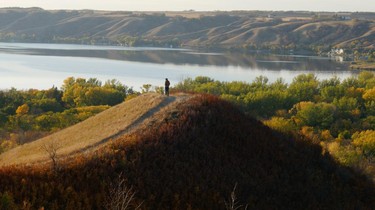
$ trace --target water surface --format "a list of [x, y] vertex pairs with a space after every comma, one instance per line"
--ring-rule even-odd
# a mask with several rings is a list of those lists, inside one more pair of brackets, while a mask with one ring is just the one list
[[111, 46], [99, 46], [56, 44], [0, 43], [0, 89], [8, 89], [12, 87], [19, 89], [27, 89], [31, 88], [44, 89], [54, 86], [61, 87], [64, 79], [68, 77], [96, 78], [102, 81], [115, 78], [124, 84], [137, 90], [144, 84], [151, 84], [155, 86], [162, 86], [165, 78], [169, 78], [172, 85], [188, 77], [207, 76], [220, 81], [240, 81], [251, 82], [257, 77], [261, 75], [268, 77], [270, 82], [282, 77], [289, 84], [295, 76], [302, 73], [315, 73], [319, 79], [329, 78], [335, 75], [343, 79], [351, 76], [356, 73], [350, 70], [347, 62], [338, 62], [329, 58], [313, 56], [293, 55], [252, 54], [230, 53], [203, 52], [186, 49], [152, 48], [135, 48]]

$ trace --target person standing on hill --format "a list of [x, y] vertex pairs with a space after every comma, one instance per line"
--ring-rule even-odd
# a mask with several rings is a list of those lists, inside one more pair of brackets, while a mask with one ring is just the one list
[[165, 80], [165, 95], [168, 96], [169, 96], [169, 89], [170, 83], [167, 77]]

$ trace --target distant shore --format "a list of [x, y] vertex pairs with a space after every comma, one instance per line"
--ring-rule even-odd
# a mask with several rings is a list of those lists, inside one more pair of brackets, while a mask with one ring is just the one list
[[360, 70], [375, 71], [375, 62], [352, 62], [350, 66], [351, 69]]

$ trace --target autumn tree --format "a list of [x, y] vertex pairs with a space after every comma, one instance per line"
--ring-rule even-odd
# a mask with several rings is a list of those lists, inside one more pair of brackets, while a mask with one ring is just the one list
[[94, 78], [87, 79], [70, 77], [65, 79], [62, 87], [63, 93], [62, 100], [70, 107], [75, 107], [97, 105], [114, 105], [123, 102], [129, 89], [116, 80], [108, 80], [103, 87], [101, 82]]
[[16, 114], [20, 116], [23, 115], [27, 114], [28, 113], [30, 108], [29, 107], [27, 104], [22, 104], [24, 105], [19, 106], [16, 111]]
[[368, 131], [356, 132], [352, 137], [353, 141], [353, 145], [359, 148], [366, 159], [370, 161], [373, 161], [375, 156], [375, 131], [373, 130], [366, 130]]

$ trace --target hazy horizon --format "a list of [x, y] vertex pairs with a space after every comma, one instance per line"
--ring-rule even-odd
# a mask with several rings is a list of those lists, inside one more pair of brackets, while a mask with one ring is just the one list
[[188, 2], [181, 0], [161, 0], [157, 1], [153, 0], [140, 0], [136, 1], [130, 0], [110, 0], [112, 1], [92, 0], [69, 1], [53, 0], [46, 1], [36, 0], [0, 0], [0, 8], [13, 7], [19, 7], [23, 8], [32, 7], [39, 7], [47, 10], [66, 9], [80, 10], [83, 9], [102, 10], [121, 11], [182, 11], [186, 10], [207, 11], [222, 10], [220, 11], [243, 10], [290, 11], [313, 11], [342, 12], [375, 12], [375, 5], [373, 0], [364, 0], [360, 1], [348, 0], [317, 0], [313, 1], [281, 0], [271, 0], [255, 1], [244, 0], [220, 1], [208, 0], [204, 1], [192, 0]]

